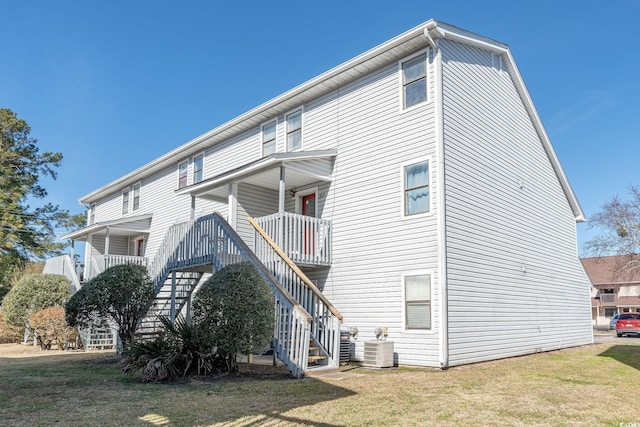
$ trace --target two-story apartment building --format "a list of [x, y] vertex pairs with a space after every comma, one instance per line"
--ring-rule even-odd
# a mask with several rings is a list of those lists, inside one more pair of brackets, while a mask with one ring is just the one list
[[[187, 309], [196, 284], [221, 265], [241, 259], [261, 264], [281, 298], [278, 303], [287, 316], [296, 311], [300, 327], [330, 365], [337, 363], [335, 334], [326, 339], [327, 331], [356, 327], [355, 358], [363, 359], [365, 342], [374, 338], [376, 328], [385, 327], [399, 364], [444, 367], [592, 343], [589, 285], [577, 255], [576, 223], [585, 217], [564, 173], [507, 45], [432, 19], [187, 142], [168, 153], [80, 198], [88, 207], [88, 226], [64, 237], [86, 242], [85, 275], [90, 279], [112, 263], [146, 262], [171, 313]], [[307, 368], [307, 345], [292, 351], [288, 332], [275, 339], [279, 357], [286, 353]], [[276, 334], [292, 325], [284, 322]]]
[[624, 268], [632, 258], [628, 255], [614, 255], [609, 256], [582, 258], [581, 261], [588, 276], [593, 286], [592, 293], [592, 317], [594, 326], [608, 326], [611, 319], [616, 313], [631, 312], [640, 312], [640, 272]]

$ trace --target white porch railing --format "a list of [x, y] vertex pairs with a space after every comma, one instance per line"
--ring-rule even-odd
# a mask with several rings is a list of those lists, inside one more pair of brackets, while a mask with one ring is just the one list
[[114, 255], [111, 254], [107, 255], [90, 257], [86, 264], [84, 272], [84, 280], [87, 281], [92, 279], [104, 271], [108, 268], [118, 265], [132, 264], [148, 266], [148, 258], [144, 257], [121, 255]]
[[600, 300], [601, 304], [615, 304], [617, 301], [617, 295], [615, 294], [607, 293], [603, 293], [601, 294], [600, 295]]
[[267, 233], [292, 261], [297, 264], [314, 265], [331, 265], [331, 237], [332, 233], [331, 226], [331, 221], [287, 212], [282, 212], [254, 219], [256, 223]]
[[328, 366], [338, 367], [339, 363], [340, 327], [343, 317], [339, 312], [326, 298], [308, 278], [261, 227], [255, 219], [249, 217], [249, 221], [256, 230], [255, 247], [255, 253], [260, 259], [275, 276], [278, 281], [312, 317], [311, 336], [328, 356]]

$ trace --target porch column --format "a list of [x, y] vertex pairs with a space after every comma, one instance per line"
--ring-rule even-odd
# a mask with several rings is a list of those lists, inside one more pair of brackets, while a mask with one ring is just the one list
[[279, 192], [279, 202], [278, 207], [279, 213], [280, 213], [284, 212], [285, 198], [285, 167], [283, 164], [280, 168]]
[[110, 231], [109, 227], [107, 227], [105, 233], [105, 244], [104, 255], [108, 255], [109, 253], [110, 235]]
[[230, 183], [228, 189], [228, 222], [235, 231], [237, 228], [237, 215], [238, 203], [237, 199], [238, 189], [238, 183]]
[[72, 239], [71, 241], [70, 250], [70, 257], [75, 269], [75, 257], [74, 248], [75, 240]]
[[283, 213], [285, 209], [285, 166], [281, 164], [280, 169], [279, 192], [279, 203], [278, 210], [280, 214], [278, 218], [277, 244], [282, 246], [284, 242], [284, 220]]
[[176, 316], [176, 286], [177, 288], [176, 279], [176, 272], [172, 270], [171, 277], [171, 288], [170, 311], [170, 320], [172, 324], [174, 323]]

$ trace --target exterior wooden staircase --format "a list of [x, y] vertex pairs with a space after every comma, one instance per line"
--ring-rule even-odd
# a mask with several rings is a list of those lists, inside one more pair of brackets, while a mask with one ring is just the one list
[[141, 337], [150, 337], [159, 332], [158, 316], [168, 315], [172, 320], [184, 309], [189, 312], [191, 298], [205, 272], [214, 272], [227, 265], [242, 262], [251, 262], [274, 291], [276, 317], [273, 342], [275, 354], [296, 377], [301, 378], [311, 365], [339, 366], [340, 327], [342, 316], [306, 276], [253, 219], [248, 218], [255, 230], [255, 252], [251, 250], [230, 225], [217, 212], [188, 222], [172, 226], [168, 231], [149, 269], [156, 293], [156, 297], [139, 329]]

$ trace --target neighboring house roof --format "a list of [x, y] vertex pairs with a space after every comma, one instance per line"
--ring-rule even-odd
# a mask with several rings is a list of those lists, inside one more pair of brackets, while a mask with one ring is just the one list
[[585, 221], [585, 216], [560, 164], [507, 45], [436, 20], [430, 20], [304, 83], [208, 132], [203, 134], [145, 165], [82, 197], [79, 201], [84, 204], [94, 202], [126, 186], [157, 173], [190, 156], [258, 126], [265, 121], [330, 92], [428, 45], [437, 45], [437, 40], [443, 38], [488, 50], [502, 55], [506, 68], [511, 75], [517, 90], [530, 117], [572, 209], [576, 221]]
[[607, 256], [587, 258], [580, 258], [586, 272], [594, 286], [603, 285], [610, 285], [631, 284], [640, 283], [640, 270], [630, 274], [621, 271], [620, 267], [625, 261], [629, 259], [629, 255], [617, 255], [615, 256]]
[[617, 307], [635, 307], [640, 306], [640, 297], [636, 296], [621, 296], [623, 297], [618, 297]]

